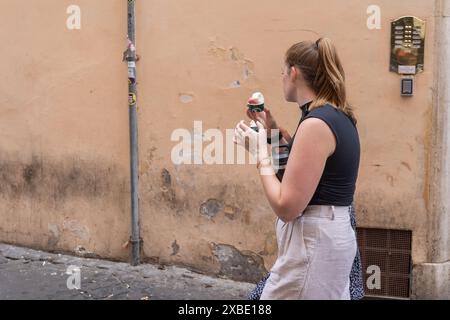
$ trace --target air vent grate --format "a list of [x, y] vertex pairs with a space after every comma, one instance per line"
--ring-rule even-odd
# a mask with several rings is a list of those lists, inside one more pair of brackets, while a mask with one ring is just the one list
[[[411, 231], [368, 228], [357, 228], [358, 242], [361, 255], [366, 296], [376, 296], [402, 298], [409, 298], [410, 292], [411, 264], [411, 249], [412, 235]], [[367, 283], [367, 279], [373, 275], [376, 268], [372, 266], [378, 266], [381, 272], [380, 279], [380, 287], [374, 286], [368, 287]], [[369, 280], [369, 283], [375, 283]]]

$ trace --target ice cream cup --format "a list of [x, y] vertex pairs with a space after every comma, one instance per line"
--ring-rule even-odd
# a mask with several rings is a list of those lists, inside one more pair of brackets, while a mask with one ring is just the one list
[[262, 104], [255, 105], [249, 104], [247, 105], [251, 112], [262, 112], [264, 109], [264, 103]]
[[263, 94], [259, 92], [255, 92], [249, 99], [247, 103], [247, 105], [251, 112], [262, 112], [264, 109], [264, 102], [265, 102]]

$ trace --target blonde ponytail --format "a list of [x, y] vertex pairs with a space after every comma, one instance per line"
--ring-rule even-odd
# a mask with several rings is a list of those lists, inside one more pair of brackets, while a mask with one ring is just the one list
[[306, 41], [295, 44], [286, 52], [286, 64], [289, 66], [295, 66], [300, 69], [308, 85], [313, 89], [317, 96], [310, 106], [310, 110], [323, 105], [329, 104], [341, 110], [348, 115], [355, 125], [357, 122], [353, 112], [353, 108], [349, 105], [346, 99], [345, 74], [335, 48], [330, 39], [326, 38], [319, 38], [316, 42]]

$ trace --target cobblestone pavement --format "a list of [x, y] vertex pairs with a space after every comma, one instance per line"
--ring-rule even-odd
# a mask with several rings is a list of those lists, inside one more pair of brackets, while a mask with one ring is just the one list
[[[0, 300], [17, 299], [59, 299], [66, 300], [70, 299], [83, 300], [108, 299], [161, 300], [195, 300], [199, 299], [212, 300], [220, 300], [225, 299], [236, 300], [245, 299], [248, 292], [253, 288], [253, 284], [238, 282], [225, 279], [211, 277], [196, 273], [186, 269], [170, 266], [165, 267], [146, 264], [134, 267], [126, 263], [112, 262], [104, 260], [90, 259], [50, 253], [2, 244], [0, 244]], [[80, 281], [80, 289], [68, 289], [68, 285], [77, 285], [76, 278], [79, 274]], [[79, 273], [75, 270], [72, 274], [67, 273], [69, 266], [75, 266], [79, 268]]]

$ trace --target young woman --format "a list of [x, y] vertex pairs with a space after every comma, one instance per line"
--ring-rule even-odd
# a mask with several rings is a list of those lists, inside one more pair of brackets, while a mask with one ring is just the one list
[[334, 46], [328, 38], [321, 38], [315, 42], [305, 41], [293, 45], [286, 53], [283, 75], [283, 85], [285, 100], [298, 103], [304, 114], [292, 139], [283, 131], [282, 142], [289, 144], [290, 154], [282, 179], [278, 179], [273, 168], [266, 138], [271, 135], [271, 129], [279, 129], [268, 109], [259, 113], [249, 113], [249, 117], [257, 121], [258, 131], [251, 129], [242, 121], [235, 127], [235, 143], [245, 146], [257, 160], [257, 165], [266, 197], [276, 215], [276, 232], [278, 248], [278, 257], [263, 288], [261, 299], [350, 299], [350, 273], [357, 251], [356, 236], [351, 224], [350, 214], [359, 167], [360, 145], [354, 114], [346, 99], [344, 72]]

